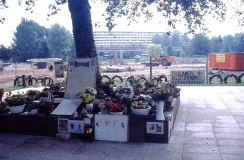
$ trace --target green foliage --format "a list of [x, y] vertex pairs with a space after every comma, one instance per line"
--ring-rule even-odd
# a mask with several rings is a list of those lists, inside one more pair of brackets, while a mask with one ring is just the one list
[[[124, 0], [94, 0], [103, 2], [107, 4], [106, 12], [104, 16], [107, 22], [106, 26], [107, 26], [109, 30], [113, 29], [115, 25], [115, 18], [117, 17], [126, 16], [129, 21], [129, 25], [132, 21], [136, 21], [138, 17], [145, 17], [145, 21], [152, 19], [154, 15], [153, 12], [156, 11], [162, 13], [162, 17], [167, 18], [168, 22], [168, 25], [175, 29], [176, 26], [176, 22], [180, 20], [180, 19], [184, 19], [187, 26], [190, 32], [194, 32], [195, 28], [206, 29], [205, 24], [205, 15], [211, 15], [220, 21], [224, 19], [226, 14], [226, 4], [221, 0], [216, 0], [212, 1], [206, 0], [198, 0], [200, 1], [192, 0], [166, 0], [162, 1], [152, 0], [145, 0], [147, 1], [137, 0], [130, 1]], [[68, 2], [70, 6], [75, 0], [54, 0], [56, 1], [51, 1], [49, 6], [50, 12], [48, 15], [49, 16], [56, 14], [60, 10], [58, 6]], [[35, 0], [26, 0], [22, 1], [19, 1], [19, 4], [24, 3], [26, 6], [26, 10], [32, 12], [32, 8], [35, 6]], [[6, 8], [5, 1], [7, 0], [0, 0], [0, 7]], [[88, 3], [88, 0], [84, 0], [83, 3]], [[242, 14], [242, 10], [236, 13]], [[244, 17], [241, 16], [237, 18]], [[184, 21], [180, 22], [183, 23]]]
[[167, 46], [167, 47], [166, 51], [168, 55], [174, 55], [174, 50], [172, 46]]
[[16, 61], [26, 61], [27, 59], [36, 58], [45, 58], [49, 57], [49, 52], [45, 36], [46, 36], [46, 28], [41, 26], [37, 23], [32, 20], [29, 20], [22, 18], [20, 24], [17, 26], [16, 31], [14, 34], [14, 41], [12, 58]]
[[11, 54], [12, 50], [12, 48], [3, 46], [4, 45], [0, 45], [0, 60], [1, 60], [5, 61], [10, 59]]
[[244, 34], [243, 33], [239, 33], [235, 35], [235, 51], [238, 52], [244, 52]]
[[224, 36], [223, 39], [223, 51], [228, 52], [235, 51], [235, 38], [231, 35], [226, 35], [228, 36]]
[[181, 44], [181, 42], [180, 37], [178, 32], [174, 32], [172, 35], [171, 45], [174, 46], [180, 46]]
[[210, 52], [219, 53], [217, 52], [222, 52], [223, 50], [223, 40], [221, 36], [217, 36], [219, 37], [212, 37], [210, 40]]
[[208, 55], [209, 51], [210, 53], [210, 48], [209, 39], [206, 35], [202, 34], [196, 34], [191, 41], [189, 50], [189, 54], [192, 55]]
[[160, 56], [160, 55], [163, 50], [161, 45], [150, 45], [149, 47], [148, 45], [147, 51], [148, 55], [153, 57], [157, 57]]
[[153, 11], [157, 11], [162, 13], [162, 17], [168, 18], [168, 25], [174, 28], [176, 27], [176, 23], [180, 18], [185, 20], [190, 33], [193, 32], [197, 28], [206, 29], [205, 26], [204, 20], [205, 15], [213, 15], [216, 19], [220, 20], [225, 18], [226, 6], [222, 0], [218, 0], [212, 1], [204, 0], [198, 1], [194, 0], [188, 1], [190, 0], [167, 0], [163, 1], [151, 0], [144, 1], [138, 0], [130, 1], [106, 0], [102, 0], [103, 2], [107, 2], [108, 5], [106, 9], [106, 15], [104, 15], [107, 21], [107, 26], [109, 30], [113, 29], [115, 25], [114, 19], [117, 17], [124, 16], [128, 17], [129, 21], [129, 25], [132, 21], [136, 21], [137, 18], [144, 16], [146, 21], [152, 19], [153, 15]]
[[4, 99], [4, 103], [9, 106], [15, 106], [24, 105], [25, 103], [25, 97], [26, 99], [25, 95], [20, 94], [16, 94], [12, 95], [11, 94]]
[[51, 57], [58, 57], [64, 59], [62, 60], [67, 60], [71, 57], [74, 57], [75, 55], [74, 41], [72, 36], [70, 32], [64, 27], [63, 27], [58, 24], [55, 24], [51, 26], [51, 27], [48, 31], [47, 38], [48, 46]]

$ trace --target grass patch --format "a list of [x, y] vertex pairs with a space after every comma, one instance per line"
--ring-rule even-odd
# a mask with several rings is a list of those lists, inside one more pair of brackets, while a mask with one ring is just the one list
[[7, 92], [17, 90], [23, 89], [23, 86], [14, 86], [12, 87], [4, 88], [4, 92]]

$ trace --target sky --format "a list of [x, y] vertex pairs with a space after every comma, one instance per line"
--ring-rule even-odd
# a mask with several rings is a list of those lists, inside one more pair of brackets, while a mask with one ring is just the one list
[[[25, 10], [25, 5], [19, 6], [16, 0], [8, 0], [6, 4], [10, 7], [8, 9], [0, 10], [0, 16], [5, 18], [4, 24], [0, 24], [0, 44], [8, 46], [12, 43], [13, 34], [16, 30], [16, 28], [20, 22], [22, 17], [33, 20], [43, 26], [48, 28], [52, 25], [56, 23], [60, 24], [66, 28], [72, 33], [72, 24], [70, 15], [67, 4], [61, 6], [61, 11], [59, 11], [57, 15], [51, 16], [47, 21], [47, 15], [50, 11], [49, 12], [48, 5], [50, 4], [50, 0], [38, 0], [36, 6], [33, 10], [35, 12], [31, 13]], [[138, 23], [135, 22], [128, 26], [128, 21], [124, 18], [116, 19], [116, 25], [113, 31], [128, 31], [157, 32], [163, 32], [173, 30], [167, 25], [167, 21], [160, 16], [160, 14], [155, 13], [154, 19], [144, 23], [144, 19], [139, 19]], [[208, 16], [206, 23], [207, 26], [210, 31], [209, 36], [216, 36], [220, 35], [223, 36], [229, 34], [233, 34], [243, 32], [243, 28], [239, 27], [237, 21], [228, 16], [227, 20], [223, 23], [221, 23], [212, 18], [213, 17]], [[105, 26], [105, 21], [102, 15], [105, 10], [105, 6], [97, 2], [95, 3], [91, 3], [91, 15], [93, 24], [100, 21], [100, 27], [93, 28], [94, 31], [109, 31]], [[182, 32], [186, 32], [185, 26], [179, 23], [176, 29]]]

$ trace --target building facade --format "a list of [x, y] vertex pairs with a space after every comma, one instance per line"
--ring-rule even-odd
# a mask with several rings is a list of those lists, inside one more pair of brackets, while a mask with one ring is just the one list
[[152, 44], [152, 40], [155, 35], [159, 35], [161, 36], [167, 33], [163, 32], [138, 32], [114, 31], [110, 32], [106, 31], [94, 31], [94, 38], [97, 49], [99, 50], [106, 48], [122, 48], [120, 49], [126, 48], [130, 48], [141, 47], [145, 48], [149, 45]]

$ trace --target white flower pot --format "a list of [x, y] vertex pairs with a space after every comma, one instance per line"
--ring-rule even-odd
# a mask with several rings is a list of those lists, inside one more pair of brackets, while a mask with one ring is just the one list
[[123, 113], [123, 111], [119, 112], [110, 112], [110, 111], [108, 112], [112, 115], [122, 115]]
[[86, 109], [89, 114], [92, 113], [93, 109], [93, 104], [91, 103], [87, 104], [86, 105]]
[[9, 106], [9, 109], [11, 113], [22, 113], [24, 109], [25, 105], [20, 105], [18, 106]]
[[32, 115], [33, 114], [37, 114], [38, 113], [38, 109], [33, 109], [29, 112], [27, 113]]
[[133, 114], [144, 115], [148, 115], [150, 110], [150, 108], [142, 109], [135, 109], [131, 108]]
[[160, 102], [156, 102], [156, 113], [157, 111], [156, 116], [156, 120], [165, 120], [164, 113], [163, 114], [164, 108], [164, 101], [158, 101]]

